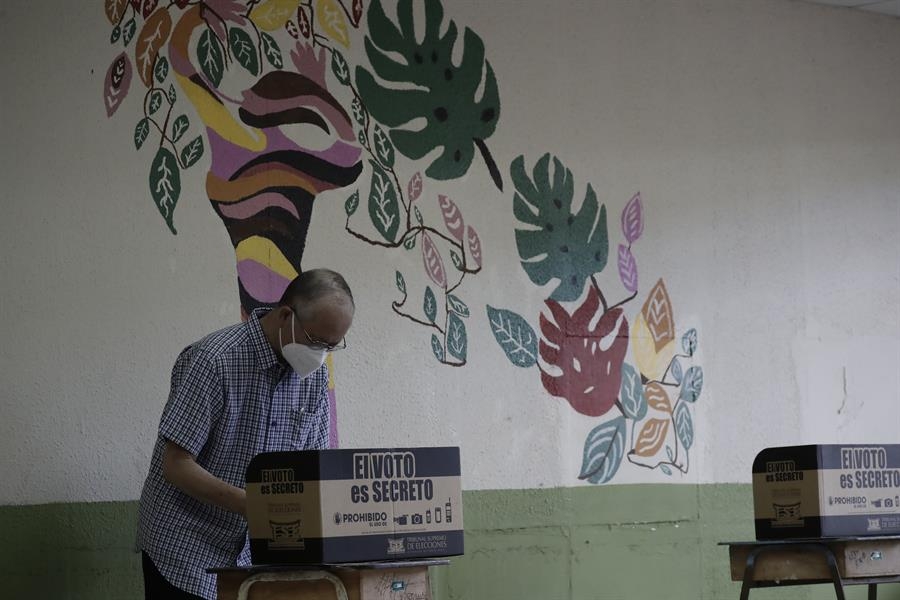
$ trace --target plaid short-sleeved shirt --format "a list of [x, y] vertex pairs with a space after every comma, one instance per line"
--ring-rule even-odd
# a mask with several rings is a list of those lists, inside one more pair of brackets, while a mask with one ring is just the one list
[[197, 463], [215, 476], [232, 485], [245, 488], [245, 471], [250, 460], [259, 452], [327, 448], [329, 427], [328, 372], [325, 364], [304, 380], [279, 362], [258, 321], [268, 309], [256, 309], [247, 321], [216, 332], [182, 350], [173, 368], [169, 397], [161, 418], [158, 437], [140, 501], [137, 543], [169, 582], [187, 592], [212, 600], [216, 597], [215, 578], [205, 572], [206, 568], [250, 564], [244, 517], [195, 500], [167, 482], [162, 473], [163, 448], [169, 440], [195, 455]]

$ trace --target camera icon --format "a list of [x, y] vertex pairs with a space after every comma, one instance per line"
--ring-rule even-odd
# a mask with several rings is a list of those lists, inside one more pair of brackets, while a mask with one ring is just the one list
[[423, 518], [421, 514], [416, 513], [412, 515], [411, 520], [412, 524], [415, 525], [421, 525], [423, 522]]

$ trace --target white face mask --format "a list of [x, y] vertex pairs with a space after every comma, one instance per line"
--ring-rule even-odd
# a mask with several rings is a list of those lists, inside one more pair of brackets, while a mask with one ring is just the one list
[[[282, 344], [282, 333], [279, 327], [279, 343], [282, 355], [296, 373], [302, 378], [306, 378], [314, 372], [324, 363], [326, 356], [326, 350], [322, 349], [315, 349], [305, 345], [297, 343], [295, 340], [287, 344]], [[293, 339], [295, 335], [294, 314], [292, 310], [292, 318], [291, 325]]]

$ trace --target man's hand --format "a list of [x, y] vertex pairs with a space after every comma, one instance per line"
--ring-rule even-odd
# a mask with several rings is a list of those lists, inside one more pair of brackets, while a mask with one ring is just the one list
[[167, 441], [164, 452], [162, 469], [163, 475], [167, 481], [188, 495], [202, 502], [220, 507], [246, 517], [246, 490], [231, 485], [216, 477], [196, 463], [195, 458], [188, 451], [174, 443]]

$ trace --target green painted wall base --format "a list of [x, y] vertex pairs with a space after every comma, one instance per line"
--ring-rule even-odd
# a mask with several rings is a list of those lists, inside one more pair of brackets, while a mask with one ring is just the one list
[[[751, 493], [748, 485], [624, 485], [592, 487], [465, 492], [466, 556], [454, 558], [450, 567], [433, 568], [435, 600], [685, 600], [738, 598], [739, 585], [729, 580], [727, 550], [717, 542], [753, 538]], [[139, 556], [133, 550], [136, 502], [0, 506], [0, 598], [136, 600], [142, 598]], [[751, 600], [782, 599], [816, 600], [835, 597], [832, 589], [826, 586], [753, 590]], [[900, 585], [883, 585], [879, 590], [879, 600], [900, 600]], [[848, 588], [848, 599], [860, 600], [866, 597], [864, 586]]]

